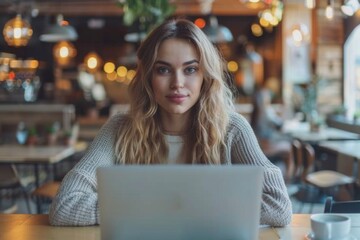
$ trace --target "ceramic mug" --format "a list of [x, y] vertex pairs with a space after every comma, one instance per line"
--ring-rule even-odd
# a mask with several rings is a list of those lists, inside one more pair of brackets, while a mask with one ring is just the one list
[[346, 216], [338, 214], [332, 214], [322, 213], [320, 214], [315, 214], [311, 215], [311, 227], [313, 234], [314, 239], [319, 240], [332, 240], [345, 238], [349, 235], [351, 226], [351, 219]]

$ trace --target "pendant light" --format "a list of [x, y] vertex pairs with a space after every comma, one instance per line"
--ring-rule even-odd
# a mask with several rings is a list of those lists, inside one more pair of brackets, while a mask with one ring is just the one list
[[58, 14], [56, 17], [56, 22], [46, 27], [42, 35], [40, 35], [40, 40], [44, 42], [50, 42], [69, 41], [73, 41], [77, 40], [78, 36], [78, 35], [74, 27], [72, 27], [66, 20], [65, 22], [62, 14]]
[[3, 31], [4, 38], [8, 45], [11, 46], [17, 47], [26, 46], [31, 37], [33, 33], [33, 31], [29, 23], [23, 19], [22, 18], [20, 14], [17, 14], [16, 17], [8, 21], [5, 25]]
[[218, 24], [218, 20], [216, 16], [212, 15], [209, 18], [209, 23], [202, 29], [206, 35], [207, 35], [210, 41], [214, 43], [220, 43], [229, 42], [233, 41], [233, 36], [230, 30], [226, 27]]

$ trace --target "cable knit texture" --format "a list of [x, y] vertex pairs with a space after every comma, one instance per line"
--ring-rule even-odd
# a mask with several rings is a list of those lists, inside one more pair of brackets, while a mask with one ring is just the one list
[[[118, 129], [122, 127], [124, 118], [123, 115], [118, 114], [110, 118], [106, 124], [101, 129], [89, 147], [85, 155], [79, 162], [64, 178], [56, 197], [51, 205], [49, 214], [50, 224], [61, 226], [82, 226], [99, 224], [99, 211], [97, 191], [96, 169], [101, 166], [110, 166], [114, 164], [115, 160], [115, 147], [116, 137]], [[264, 182], [261, 206], [261, 215], [260, 224], [265, 224], [275, 226], [284, 226], [290, 223], [292, 212], [291, 202], [287, 193], [280, 169], [271, 163], [263, 153], [249, 124], [245, 118], [236, 113], [231, 113], [229, 126], [226, 138], [226, 143], [227, 147], [222, 153], [222, 164], [245, 164], [262, 166], [264, 170]]]

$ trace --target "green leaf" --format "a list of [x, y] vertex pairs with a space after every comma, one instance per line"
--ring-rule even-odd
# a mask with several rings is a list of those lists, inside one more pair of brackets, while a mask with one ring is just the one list
[[125, 12], [124, 11], [123, 20], [125, 25], [130, 26], [133, 24], [136, 19], [136, 15], [131, 11], [129, 10]]
[[148, 32], [161, 23], [169, 16], [174, 13], [175, 9], [174, 5], [170, 4], [168, 0], [122, 0], [120, 3], [118, 0], [118, 5], [123, 7], [123, 13], [124, 11], [123, 20], [124, 24], [128, 26], [132, 25], [135, 21], [139, 21], [140, 25], [140, 29], [144, 30], [144, 31]]

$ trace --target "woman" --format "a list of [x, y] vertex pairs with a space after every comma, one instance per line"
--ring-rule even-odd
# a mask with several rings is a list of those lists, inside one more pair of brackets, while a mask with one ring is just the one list
[[250, 127], [245, 119], [233, 111], [231, 91], [225, 85], [223, 74], [223, 62], [218, 52], [200, 29], [187, 20], [169, 20], [154, 30], [142, 44], [138, 51], [138, 66], [137, 73], [130, 85], [130, 111], [128, 115], [115, 115], [102, 128], [83, 158], [65, 177], [50, 210], [50, 223], [54, 225], [91, 225], [99, 223], [99, 212], [97, 196], [96, 169], [100, 166], [107, 166], [115, 164], [247, 164], [264, 166], [265, 179], [262, 200], [261, 223], [277, 226], [283, 226], [289, 223], [291, 218], [291, 204], [279, 169], [269, 162], [262, 152]]
[[283, 161], [285, 166], [285, 170], [284, 177], [287, 182], [291, 181], [293, 176], [294, 166], [290, 139], [284, 135], [279, 131], [283, 124], [283, 119], [276, 113], [275, 109], [271, 106], [272, 95], [271, 90], [264, 84], [263, 86], [259, 86], [255, 92], [253, 99], [253, 107], [254, 107], [251, 118], [251, 125], [257, 138], [261, 148], [265, 155], [269, 158], [275, 160], [279, 159]]

